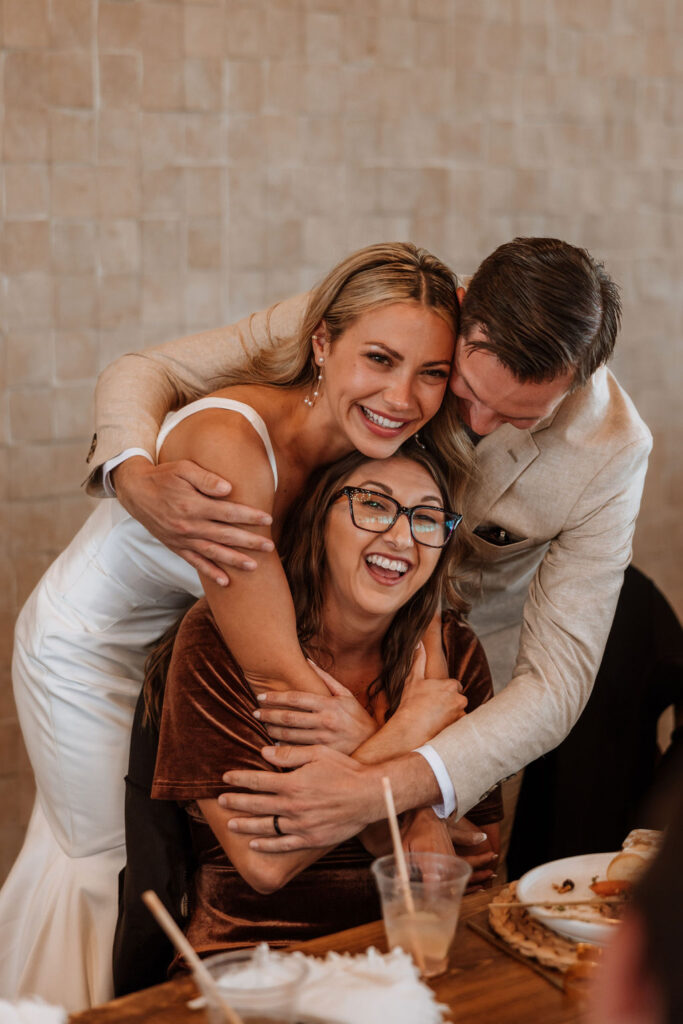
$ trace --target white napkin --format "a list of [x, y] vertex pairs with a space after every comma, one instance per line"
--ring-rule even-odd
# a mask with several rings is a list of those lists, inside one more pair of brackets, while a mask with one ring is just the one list
[[353, 955], [330, 952], [324, 960], [298, 953], [290, 955], [307, 963], [308, 971], [298, 991], [297, 1010], [302, 1018], [322, 1019], [330, 1024], [376, 1024], [379, 1020], [398, 1024], [442, 1024], [447, 1007], [437, 1003], [433, 991], [422, 982], [411, 958], [402, 949], [396, 949], [387, 954], [381, 954], [373, 947], [362, 954]]
[[0, 999], [0, 1024], [65, 1024], [67, 1017], [66, 1011], [62, 1007], [53, 1006], [38, 1000], [23, 1000], [13, 1003]]

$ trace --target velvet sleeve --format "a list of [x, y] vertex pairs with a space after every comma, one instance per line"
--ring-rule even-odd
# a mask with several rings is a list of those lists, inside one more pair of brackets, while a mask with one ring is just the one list
[[261, 756], [260, 749], [271, 742], [265, 728], [252, 715], [258, 704], [250, 687], [223, 640], [206, 601], [202, 599], [187, 613], [179, 629], [166, 682], [159, 743], [152, 793], [154, 798], [184, 801], [218, 796], [227, 789], [221, 775], [227, 770], [236, 768], [273, 769]]
[[[492, 679], [484, 650], [472, 629], [454, 612], [449, 610], [443, 613], [443, 633], [444, 645], [447, 655], [450, 676], [460, 681], [468, 701], [467, 709], [468, 713], [490, 700], [493, 695]], [[466, 815], [477, 826], [481, 826], [499, 821], [503, 818], [503, 809], [501, 788], [498, 784], [476, 805]]]

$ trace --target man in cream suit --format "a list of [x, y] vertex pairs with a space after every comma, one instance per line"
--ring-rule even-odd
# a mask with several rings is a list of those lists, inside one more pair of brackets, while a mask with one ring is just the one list
[[[399, 811], [428, 803], [443, 805], [442, 813], [463, 815], [496, 783], [560, 743], [585, 705], [597, 672], [629, 555], [652, 438], [632, 404], [605, 365], [615, 343], [620, 311], [616, 289], [605, 272], [584, 251], [553, 239], [520, 239], [499, 248], [479, 268], [465, 294], [451, 386], [459, 401], [460, 416], [477, 446], [478, 479], [470, 489], [464, 513], [476, 549], [470, 563], [471, 622], [486, 645], [498, 692], [493, 700], [448, 728], [422, 750], [379, 766], [365, 766], [324, 747], [272, 747], [267, 760], [299, 770], [287, 774], [231, 772], [225, 782], [256, 792], [231, 795], [231, 804], [253, 816], [234, 820], [235, 830], [253, 833], [261, 849], [283, 850], [336, 843], [385, 815], [380, 777], [389, 775]], [[249, 562], [248, 549], [261, 541], [240, 527], [264, 519], [225, 500], [230, 486], [195, 465], [150, 466], [158, 426], [167, 410], [214, 388], [225, 368], [247, 358], [250, 352], [296, 330], [305, 307], [305, 295], [228, 328], [197, 335], [119, 360], [103, 374], [98, 385], [98, 428], [89, 459], [95, 468], [89, 484], [90, 493], [115, 492], [127, 509], [174, 550], [217, 579], [225, 574], [215, 561], [241, 568]], [[236, 553], [222, 550], [233, 543], [247, 549]], [[279, 836], [273, 835], [273, 815], [279, 815]]]

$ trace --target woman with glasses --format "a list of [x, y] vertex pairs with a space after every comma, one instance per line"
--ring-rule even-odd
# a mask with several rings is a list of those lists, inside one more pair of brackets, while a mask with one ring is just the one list
[[253, 685], [261, 691], [294, 688], [325, 693], [325, 685], [301, 654], [290, 592], [275, 549], [285, 515], [315, 469], [356, 449], [375, 459], [386, 458], [419, 429], [426, 448], [442, 452], [464, 482], [469, 464], [469, 444], [457, 423], [452, 396], [444, 395], [454, 347], [458, 306], [453, 275], [437, 258], [406, 243], [371, 246], [346, 258], [312, 291], [303, 323], [289, 339], [254, 357], [245, 371], [215, 383], [220, 390], [168, 416], [157, 441], [160, 462], [189, 459], [235, 483], [231, 500], [269, 511], [272, 524], [261, 526], [262, 550], [253, 554], [258, 572], [240, 572], [227, 587], [218, 586], [156, 540], [115, 501], [102, 502], [72, 542], [39, 583], [18, 618], [12, 674], [16, 704], [38, 791], [25, 844], [0, 895], [0, 991], [9, 996], [37, 994], [72, 1011], [109, 999], [112, 993], [110, 952], [116, 917], [117, 875], [124, 862], [124, 779], [131, 724], [149, 647], [204, 590], [219, 630]]
[[[292, 593], [301, 647], [329, 682], [329, 695], [302, 694], [298, 712], [265, 707], [231, 651], [226, 647], [208, 603], [203, 599], [184, 616], [169, 660], [157, 657], [142, 692], [149, 716], [156, 717], [162, 707], [159, 745], [152, 796], [180, 802], [188, 817], [193, 849], [198, 859], [189, 891], [190, 916], [185, 928], [194, 948], [204, 953], [266, 941], [278, 946], [377, 919], [380, 912], [367, 866], [388, 839], [379, 825], [327, 852], [312, 850], [275, 855], [251, 850], [248, 837], [230, 831], [226, 823], [238, 813], [216, 798], [226, 789], [221, 777], [225, 766], [274, 769], [261, 757], [261, 748], [276, 739], [325, 744], [363, 760], [373, 760], [372, 738], [397, 756], [432, 738], [440, 716], [453, 718], [487, 700], [493, 691], [481, 646], [458, 614], [463, 605], [453, 582], [465, 545], [455, 530], [461, 517], [450, 510], [448, 473], [412, 440], [393, 457], [379, 462], [355, 452], [324, 471], [289, 513], [280, 541], [283, 564]], [[424, 680], [421, 639], [445, 596], [452, 610], [444, 614], [443, 639], [451, 679]], [[414, 848], [453, 852], [447, 830], [431, 810], [418, 812], [412, 823]], [[493, 833], [503, 811], [497, 791], [470, 814], [477, 826]], [[129, 856], [135, 859], [139, 832], [133, 821], [128, 830]], [[141, 736], [134, 730], [131, 764]]]

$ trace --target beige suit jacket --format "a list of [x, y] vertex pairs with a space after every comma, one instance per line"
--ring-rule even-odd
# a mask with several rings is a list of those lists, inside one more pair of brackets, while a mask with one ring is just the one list
[[[652, 437], [628, 397], [608, 370], [602, 367], [585, 387], [566, 397], [553, 416], [530, 431], [503, 425], [477, 445], [478, 480], [469, 490], [464, 511], [469, 528], [495, 526], [504, 529], [513, 542], [498, 547], [475, 535], [475, 553], [469, 564], [473, 625], [482, 636], [521, 623], [519, 648], [511, 683], [492, 700], [440, 734], [431, 742], [447, 767], [457, 795], [459, 814], [463, 814], [499, 781], [557, 745], [570, 730], [588, 698], [598, 668], [630, 552]], [[304, 294], [221, 330], [209, 331], [121, 358], [101, 374], [96, 395], [97, 434], [89, 457], [94, 470], [87, 487], [91, 494], [101, 493], [99, 466], [127, 448], [143, 447], [153, 456], [159, 424], [168, 410], [220, 386], [223, 371], [259, 346], [273, 344], [297, 329], [307, 302]]]

